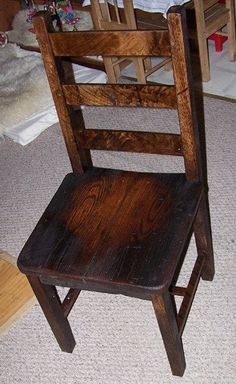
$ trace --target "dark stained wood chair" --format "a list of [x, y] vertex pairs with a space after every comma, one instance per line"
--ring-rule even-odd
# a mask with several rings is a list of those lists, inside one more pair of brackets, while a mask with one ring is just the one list
[[[34, 18], [34, 25], [71, 163], [74, 171], [65, 177], [24, 247], [18, 259], [19, 269], [26, 274], [62, 351], [73, 352], [75, 341], [67, 317], [81, 290], [120, 294], [152, 301], [173, 375], [184, 374], [185, 362], [181, 336], [200, 277], [206, 280], [213, 280], [214, 266], [208, 200], [201, 151], [199, 130], [193, 88], [185, 12], [181, 7], [168, 12], [169, 31], [90, 31], [61, 33], [53, 31], [49, 15], [43, 12]], [[175, 85], [107, 84], [76, 84], [73, 80], [69, 81], [63, 65], [65, 57], [88, 56], [86, 55], [123, 56], [167, 56], [172, 57]], [[97, 130], [85, 128], [80, 105], [93, 106], [142, 107], [157, 108], [177, 108], [179, 116], [180, 134], [137, 131]], [[185, 165], [185, 173], [146, 173], [93, 167], [89, 149], [140, 152], [183, 156]], [[187, 287], [175, 286], [193, 232], [195, 236], [198, 256]], [[68, 294], [61, 303], [55, 286], [69, 287]], [[182, 304], [177, 314], [175, 295], [183, 296]]]

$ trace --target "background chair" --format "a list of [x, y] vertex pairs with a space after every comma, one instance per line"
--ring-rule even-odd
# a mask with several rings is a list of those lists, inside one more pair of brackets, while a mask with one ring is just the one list
[[[91, 5], [92, 15], [94, 25], [97, 30], [126, 30], [128, 29], [133, 30], [138, 28], [138, 21], [136, 19], [132, 0], [124, 1], [123, 4], [124, 8], [119, 8], [116, 0], [113, 0], [113, 5], [111, 2], [106, 0], [102, 3], [98, 0], [94, 0]], [[170, 58], [164, 58], [157, 64], [153, 66], [150, 58], [116, 58], [103, 57], [105, 68], [108, 76], [109, 82], [113, 83], [117, 82], [120, 76], [121, 70], [132, 62], [134, 64], [137, 80], [140, 83], [146, 83], [147, 77], [170, 62]], [[158, 18], [155, 23], [155, 27], [160, 29], [164, 27], [164, 21], [162, 16], [160, 21]], [[150, 24], [146, 21], [141, 21], [142, 29], [146, 28], [150, 28]]]
[[[228, 37], [229, 61], [235, 61], [236, 57], [236, 49], [235, 26], [235, 4], [234, 0], [226, 0], [226, 4], [222, 4], [217, 0], [195, 0], [194, 4], [196, 15], [196, 19], [198, 39], [200, 57], [202, 73], [202, 77], [203, 81], [210, 81], [210, 67], [209, 62], [208, 43], [207, 38], [216, 32], [219, 35], [227, 35]], [[223, 32], [221, 29], [225, 26], [227, 26], [227, 32]]]
[[[42, 216], [19, 256], [18, 266], [27, 276], [62, 351], [72, 352], [75, 342], [67, 317], [81, 290], [121, 294], [152, 301], [172, 371], [174, 375], [184, 375], [185, 361], [181, 337], [200, 277], [206, 280], [212, 280], [214, 273], [213, 253], [205, 176], [200, 149], [199, 126], [203, 123], [197, 121], [196, 109], [184, 8], [174, 8], [174, 12], [168, 12], [169, 31], [125, 31], [53, 32], [49, 14], [41, 13], [34, 19], [34, 25], [73, 170], [64, 180]], [[76, 84], [64, 70], [64, 57], [94, 55], [132, 57], [161, 55], [172, 57], [175, 85], [105, 84]], [[172, 108], [178, 109], [180, 133], [176, 134], [127, 130], [86, 129], [80, 105], [93, 106]], [[153, 153], [184, 157], [185, 173], [152, 173], [125, 171], [108, 168], [98, 168], [92, 164], [90, 149]], [[177, 286], [177, 281], [189, 242], [194, 231], [198, 254], [188, 285], [184, 287]], [[62, 303], [58, 295], [56, 286], [69, 287], [68, 293]], [[183, 301], [177, 314], [175, 295], [183, 296]]]

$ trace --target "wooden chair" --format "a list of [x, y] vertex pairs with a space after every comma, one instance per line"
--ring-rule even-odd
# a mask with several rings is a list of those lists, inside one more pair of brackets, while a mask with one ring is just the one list
[[[132, 0], [123, 1], [123, 9], [119, 8], [116, 0], [113, 0], [113, 4], [109, 1], [105, 0], [102, 4], [99, 0], [94, 0], [91, 5], [92, 16], [94, 25], [97, 30], [133, 30], [138, 28], [138, 21], [136, 21]], [[140, 83], [146, 84], [147, 77], [170, 62], [170, 58], [164, 58], [157, 64], [153, 66], [150, 58], [137, 58], [127, 59], [114, 57], [114, 58], [103, 57], [105, 67], [109, 82], [116, 83], [119, 79], [122, 69], [133, 62], [135, 69], [137, 80]], [[142, 22], [142, 29], [151, 27], [147, 22], [145, 23]], [[160, 24], [163, 28], [163, 17]], [[156, 24], [156, 28], [158, 28], [158, 24]]]
[[[174, 375], [184, 375], [185, 361], [181, 337], [200, 277], [206, 280], [213, 280], [214, 268], [208, 201], [200, 150], [199, 128], [194, 97], [185, 14], [185, 10], [180, 7], [168, 13], [169, 31], [91, 31], [59, 33], [53, 31], [49, 15], [41, 12], [33, 20], [38, 40], [73, 170], [64, 180], [42, 216], [19, 256], [18, 266], [27, 276], [61, 349], [67, 352], [73, 352], [75, 341], [67, 317], [81, 290], [120, 294], [152, 301], [172, 371]], [[172, 57], [175, 85], [105, 84], [77, 84], [73, 81], [69, 82], [63, 68], [63, 58], [89, 55], [120, 56], [155, 56], [160, 54]], [[180, 129], [180, 134], [160, 133], [156, 132], [90, 129], [85, 128], [80, 105], [94, 106], [169, 108], [178, 108]], [[185, 173], [148, 173], [99, 168], [92, 164], [90, 149], [154, 153], [184, 157]], [[187, 287], [177, 287], [176, 283], [191, 236], [194, 231], [198, 256]], [[55, 286], [69, 287], [69, 292], [61, 303]], [[174, 295], [183, 296], [183, 302], [177, 315]]]
[[[235, 0], [226, 0], [226, 5], [221, 3], [217, 0], [194, 0], [194, 4], [196, 15], [196, 20], [198, 36], [198, 41], [202, 72], [202, 77], [203, 81], [210, 81], [210, 70], [208, 48], [208, 37], [214, 33], [223, 35], [227, 34], [228, 38], [229, 52], [229, 61], [235, 61], [236, 57], [236, 49], [235, 26]], [[222, 28], [226, 25], [227, 27], [227, 32], [222, 32]]]

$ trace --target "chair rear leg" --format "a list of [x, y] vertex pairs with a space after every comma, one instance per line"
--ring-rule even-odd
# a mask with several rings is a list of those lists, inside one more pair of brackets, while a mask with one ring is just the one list
[[206, 195], [204, 194], [201, 200], [198, 211], [195, 221], [194, 228], [194, 232], [198, 254], [204, 256], [205, 260], [201, 275], [203, 280], [212, 281], [214, 276], [215, 271], [214, 260], [213, 248], [212, 239], [209, 208]]
[[184, 354], [183, 348], [182, 341], [178, 328], [176, 314], [176, 310], [175, 305], [169, 291], [161, 295], [155, 295], [152, 299], [152, 301], [157, 319], [162, 336], [166, 351], [173, 375], [179, 376], [183, 376], [186, 364]]
[[144, 65], [143, 59], [139, 58], [134, 58], [133, 61], [135, 67], [136, 75], [138, 83], [142, 84], [146, 84], [145, 68]]
[[103, 60], [105, 68], [109, 83], [116, 83], [118, 79], [120, 74], [119, 71], [119, 65], [116, 66], [116, 69], [113, 65], [112, 59], [110, 58], [104, 57]]
[[234, 0], [226, 0], [226, 6], [229, 10], [229, 20], [227, 24], [228, 37], [229, 53], [229, 57], [230, 61], [235, 61], [236, 59], [236, 40], [235, 21], [235, 7]]
[[75, 346], [75, 340], [68, 321], [62, 309], [61, 303], [55, 286], [50, 285], [42, 284], [39, 278], [31, 276], [27, 276], [33, 290], [44, 313], [53, 332], [62, 351], [70, 353], [72, 352]]

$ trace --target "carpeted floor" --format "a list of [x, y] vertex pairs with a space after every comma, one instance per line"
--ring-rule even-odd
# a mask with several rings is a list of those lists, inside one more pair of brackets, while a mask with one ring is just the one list
[[[183, 337], [187, 364], [185, 376], [181, 379], [172, 377], [151, 303], [115, 295], [105, 295], [82, 292], [70, 316], [77, 343], [74, 353], [70, 355], [61, 352], [56, 343], [38, 305], [37, 305], [5, 335], [1, 337], [0, 350], [0, 382], [4, 384], [14, 384], [18, 383], [83, 384], [91, 383], [102, 384], [167, 384], [172, 383], [195, 384], [232, 384], [236, 382], [236, 333], [235, 292], [236, 288], [235, 271], [235, 186], [236, 116], [235, 112], [236, 104], [214, 99], [205, 98], [205, 103], [210, 201], [216, 264], [216, 276], [212, 283], [201, 281]], [[18, 145], [7, 139], [0, 142], [1, 179], [0, 188], [2, 199], [0, 219], [1, 237], [0, 247], [16, 256], [60, 182], [63, 176], [70, 168], [58, 126], [54, 126], [46, 131], [32, 143], [25, 147]], [[109, 120], [114, 119], [114, 128], [121, 128], [131, 119], [134, 129], [143, 124], [151, 130], [169, 120], [171, 131], [175, 130], [175, 111], [127, 110], [118, 116], [118, 112], [93, 109], [85, 112], [87, 125], [106, 128], [109, 124]], [[117, 161], [119, 167], [126, 168], [128, 163], [134, 169], [153, 171], [160, 166], [159, 156], [153, 156], [150, 164], [146, 155], [127, 155], [102, 152], [93, 154], [97, 164], [106, 166]], [[176, 158], [171, 164], [167, 157], [164, 162], [168, 170], [183, 167]], [[194, 256], [194, 247], [191, 247], [190, 256], [185, 268], [187, 272]]]

